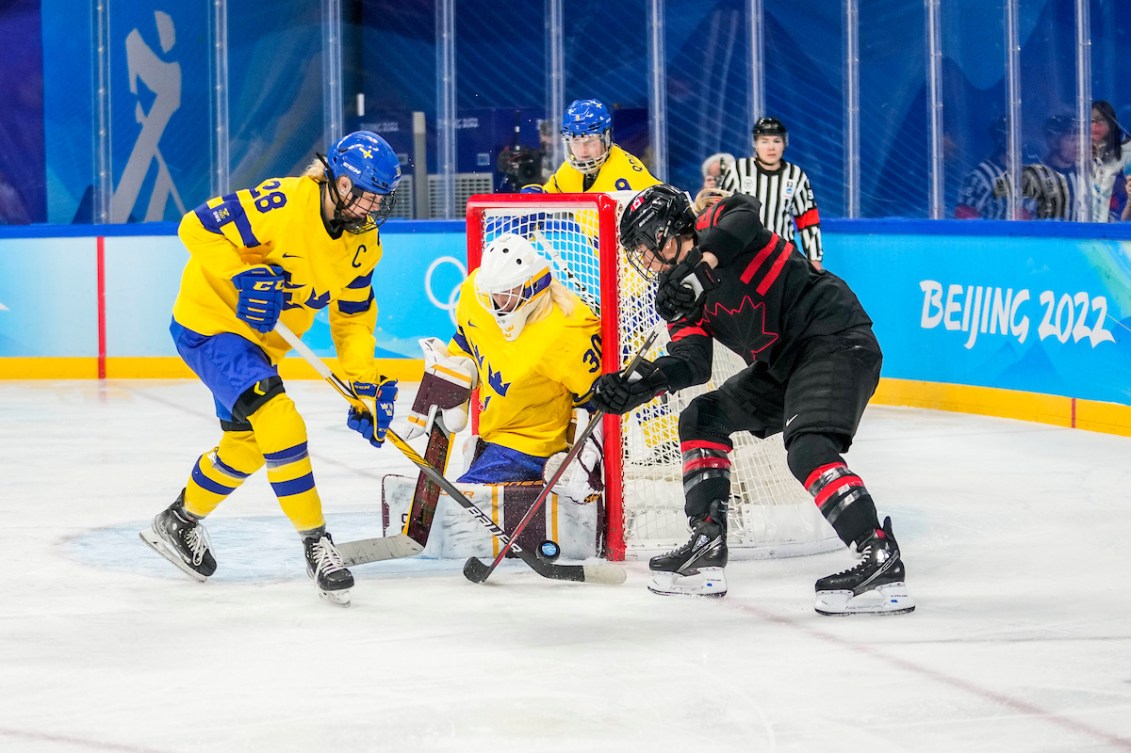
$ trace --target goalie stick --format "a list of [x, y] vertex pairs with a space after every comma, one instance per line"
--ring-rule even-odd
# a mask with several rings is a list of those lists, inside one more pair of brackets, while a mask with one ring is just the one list
[[[610, 563], [578, 565], [564, 565], [548, 562], [520, 547], [485, 513], [473, 503], [450, 481], [424, 459], [402, 438], [390, 428], [385, 437], [458, 504], [466, 510], [503, 543], [502, 552], [513, 551], [538, 574], [549, 579], [582, 582], [604, 583], [614, 585], [622, 583], [627, 579], [624, 569]], [[357, 408], [369, 412], [368, 406], [359, 398], [350, 385], [331, 371], [281, 320], [275, 329], [292, 347], [307, 362], [348, 401]], [[539, 508], [547, 493], [545, 488], [531, 509]], [[392, 539], [402, 538], [417, 547], [421, 546], [403, 533], [396, 537], [385, 537]], [[520, 522], [524, 529], [532, 516], [529, 511]]]
[[[543, 490], [531, 505], [527, 512], [515, 527], [509, 545], [506, 542], [489, 566], [477, 557], [471, 557], [466, 561], [463, 571], [465, 577], [476, 583], [484, 583], [507, 554], [508, 549], [519, 550], [514, 541], [523, 531], [543, 504], [570, 464], [580, 452], [585, 442], [605, 415], [603, 411], [596, 410], [580, 435], [575, 438], [574, 444], [558, 468], [547, 481]], [[659, 334], [659, 323], [652, 330], [622, 373], [626, 378], [634, 372]]]
[[[419, 554], [427, 544], [437, 506], [440, 487], [421, 471], [403, 529], [404, 533], [416, 547], [404, 545], [403, 536], [398, 535], [365, 539], [340, 543], [337, 547], [347, 567], [379, 561]], [[441, 416], [436, 415], [424, 455], [429, 464], [438, 469], [446, 467], [451, 435], [443, 424]]]

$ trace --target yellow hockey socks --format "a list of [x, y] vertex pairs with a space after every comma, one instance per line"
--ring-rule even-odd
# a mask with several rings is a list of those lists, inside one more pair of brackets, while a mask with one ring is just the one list
[[226, 431], [221, 439], [219, 445], [199, 458], [190, 475], [185, 492], [185, 510], [192, 515], [201, 519], [209, 514], [253, 473], [263, 466], [264, 460], [251, 431]]
[[256, 440], [266, 462], [268, 479], [284, 512], [298, 531], [310, 531], [324, 525], [321, 501], [316, 488], [307, 447], [307, 434], [305, 423], [292, 401], [284, 392], [271, 399], [248, 418], [254, 429]]

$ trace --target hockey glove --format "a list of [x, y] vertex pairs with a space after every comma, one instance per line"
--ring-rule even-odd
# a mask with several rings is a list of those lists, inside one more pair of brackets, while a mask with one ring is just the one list
[[659, 274], [655, 303], [656, 312], [666, 321], [674, 321], [679, 318], [690, 317], [701, 305], [707, 292], [717, 287], [718, 282], [713, 269], [704, 261], [701, 250], [696, 246], [690, 250], [684, 259], [672, 268]]
[[385, 439], [386, 433], [393, 419], [395, 399], [398, 391], [397, 380], [389, 380], [379, 377], [377, 383], [361, 382], [353, 382], [352, 386], [357, 395], [367, 401], [370, 399], [374, 402], [371, 410], [363, 412], [356, 407], [351, 407], [347, 417], [347, 424], [349, 428], [359, 433], [375, 447], [381, 447]]
[[[601, 469], [603, 438], [603, 425], [599, 422], [594, 431], [586, 440], [584, 445], [553, 488], [553, 492], [566, 499], [577, 504], [586, 504], [597, 500], [604, 489], [601, 474]], [[543, 473], [544, 481], [549, 482], [567, 456], [567, 452], [560, 452], [547, 459]]]
[[236, 316], [257, 331], [263, 333], [270, 332], [277, 322], [284, 302], [284, 278], [282, 268], [277, 266], [257, 265], [249, 268], [235, 275], [231, 279], [238, 292]]
[[668, 380], [662, 371], [651, 361], [643, 359], [638, 366], [627, 378], [618, 372], [603, 375], [594, 382], [590, 403], [598, 409], [607, 413], [620, 415], [649, 402], [668, 388]]
[[426, 338], [419, 341], [424, 354], [425, 368], [417, 395], [407, 419], [408, 428], [404, 436], [409, 439], [431, 432], [437, 412], [442, 412], [444, 424], [451, 433], [458, 433], [466, 426], [468, 418], [468, 403], [471, 391], [477, 383], [477, 371], [474, 361], [470, 358], [449, 355], [445, 344], [437, 338]]

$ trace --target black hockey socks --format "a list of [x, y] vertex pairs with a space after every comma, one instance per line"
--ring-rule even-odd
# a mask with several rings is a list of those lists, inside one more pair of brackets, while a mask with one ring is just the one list
[[733, 445], [728, 440], [724, 442], [707, 439], [695, 439], [681, 442], [680, 446], [683, 464], [682, 473], [685, 502], [685, 513], [691, 518], [707, 515], [712, 502], [720, 499], [724, 505], [729, 500], [731, 485], [730, 475], [731, 463], [729, 455]]
[[850, 545], [861, 542], [880, 527], [874, 502], [860, 477], [849, 469], [840, 454], [833, 438], [819, 434], [803, 434], [794, 438], [789, 448], [787, 460], [791, 470], [813, 497], [818, 507], [843, 542]]

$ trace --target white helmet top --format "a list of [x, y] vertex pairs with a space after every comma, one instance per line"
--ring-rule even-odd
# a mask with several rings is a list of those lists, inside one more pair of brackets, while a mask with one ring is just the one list
[[552, 277], [548, 261], [536, 251], [529, 241], [518, 235], [506, 233], [492, 240], [485, 249], [475, 281], [476, 298], [483, 307], [493, 315], [506, 339], [513, 342], [520, 334], [528, 318], [538, 307], [538, 303], [547, 297]]

